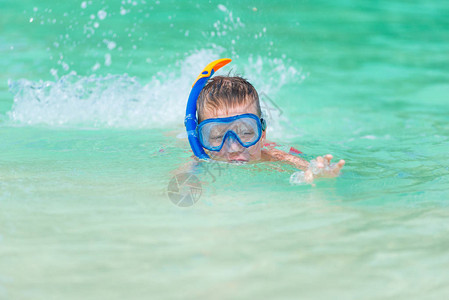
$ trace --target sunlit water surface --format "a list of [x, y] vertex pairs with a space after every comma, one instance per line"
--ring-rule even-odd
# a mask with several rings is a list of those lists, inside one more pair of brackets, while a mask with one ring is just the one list
[[[446, 299], [449, 295], [449, 225], [448, 220], [449, 160], [449, 74], [449, 4], [445, 1], [305, 1], [249, 2], [137, 1], [110, 2], [102, 1], [70, 1], [66, 3], [22, 1], [0, 1], [0, 299], [396, 299]], [[190, 87], [203, 65], [222, 56], [234, 59], [223, 71], [244, 75], [259, 91], [268, 124], [268, 138], [280, 144], [298, 148], [309, 158], [328, 153], [348, 162], [339, 178], [316, 180], [316, 186], [290, 184], [294, 168], [271, 163], [241, 165], [203, 164], [194, 168], [197, 203], [189, 207], [175, 206], [166, 193], [170, 183], [191, 160], [191, 152], [183, 134], [183, 116]]]

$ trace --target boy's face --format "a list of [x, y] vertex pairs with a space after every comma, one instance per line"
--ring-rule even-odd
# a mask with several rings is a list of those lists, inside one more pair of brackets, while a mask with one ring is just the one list
[[[230, 162], [244, 162], [260, 160], [261, 156], [261, 149], [263, 145], [267, 131], [263, 131], [260, 140], [254, 145], [247, 148], [243, 147], [238, 141], [225, 142], [222, 148], [219, 152], [215, 151], [208, 151], [212, 159]], [[215, 118], [224, 118], [249, 113], [257, 115], [257, 111], [253, 104], [253, 106], [241, 106], [233, 108], [226, 109], [210, 110], [205, 109], [202, 120], [204, 121], [208, 119]]]

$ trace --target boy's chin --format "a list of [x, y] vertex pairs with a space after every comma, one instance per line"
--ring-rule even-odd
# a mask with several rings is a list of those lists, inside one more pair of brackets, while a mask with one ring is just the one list
[[226, 155], [212, 155], [211, 157], [215, 160], [231, 163], [245, 163], [250, 161], [251, 160], [249, 156], [247, 155], [241, 155], [235, 156], [237, 155], [232, 156]]
[[242, 159], [244, 158], [238, 159], [233, 158], [219, 157], [213, 157], [213, 159], [220, 161], [221, 161], [229, 163], [234, 163], [239, 164], [246, 163], [250, 161], [250, 159]]
[[213, 156], [212, 158], [215, 160], [221, 161], [229, 163], [237, 164], [241, 164], [255, 162], [260, 160], [260, 158], [248, 156], [229, 157], [227, 156]]
[[230, 163], [237, 164], [241, 164], [249, 162], [249, 159], [228, 159], [227, 162]]
[[224, 162], [240, 164], [251, 162], [253, 162], [260, 161], [261, 157], [260, 152], [258, 156], [257, 154], [259, 153], [253, 153], [249, 151], [243, 151], [238, 153], [234, 152], [233, 153], [221, 152], [209, 152], [210, 155], [212, 159]]

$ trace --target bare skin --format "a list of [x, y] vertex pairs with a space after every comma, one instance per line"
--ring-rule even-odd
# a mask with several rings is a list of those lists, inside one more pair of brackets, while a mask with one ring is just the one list
[[[338, 176], [346, 161], [342, 160], [335, 164], [330, 164], [333, 156], [329, 154], [317, 157], [315, 166], [320, 170], [314, 174], [310, 168], [310, 163], [299, 157], [274, 148], [262, 148], [266, 140], [266, 131], [264, 131], [259, 141], [254, 145], [248, 148], [243, 147], [239, 143], [225, 144], [219, 152], [207, 151], [212, 159], [230, 162], [245, 162], [268, 161], [277, 161], [286, 163], [294, 166], [299, 169], [305, 171], [305, 178], [308, 183], [312, 183], [315, 178], [322, 177], [328, 178]], [[213, 118], [222, 118], [249, 113], [258, 115], [255, 106], [240, 106], [242, 107], [226, 108], [215, 110], [206, 110], [201, 120]]]

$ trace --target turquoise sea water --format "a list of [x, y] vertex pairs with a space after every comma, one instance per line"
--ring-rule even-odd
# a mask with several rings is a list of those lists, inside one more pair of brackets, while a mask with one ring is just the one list
[[[435, 299], [449, 297], [449, 225], [448, 221], [449, 151], [449, 5], [447, 1], [217, 1], [47, 1], [2, 1], [0, 10], [0, 299]], [[250, 80], [261, 94], [268, 121], [268, 138], [280, 144], [294, 146], [311, 157], [328, 153], [347, 162], [340, 178], [318, 180], [315, 186], [290, 184], [293, 168], [267, 163], [241, 166], [214, 164], [199, 167], [196, 174], [201, 182], [200, 200], [188, 209], [176, 206], [169, 199], [166, 188], [182, 166], [191, 160], [188, 143], [184, 139], [183, 115], [190, 86], [205, 64], [222, 56], [234, 59], [222, 72], [237, 72]]]

